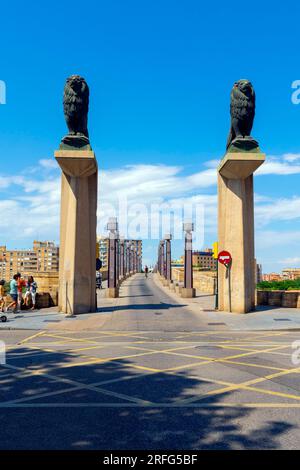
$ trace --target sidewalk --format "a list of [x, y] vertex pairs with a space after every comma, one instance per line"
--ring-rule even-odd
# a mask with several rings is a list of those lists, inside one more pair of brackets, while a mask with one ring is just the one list
[[195, 313], [198, 313], [204, 321], [211, 325], [211, 327], [223, 324], [225, 329], [234, 330], [243, 330], [247, 331], [260, 330], [273, 330], [300, 329], [300, 309], [290, 308], [285, 308], [262, 306], [258, 306], [256, 310], [247, 314], [240, 314], [225, 312], [220, 312], [215, 310], [215, 296], [201, 292], [196, 289], [196, 297], [189, 299], [182, 299], [178, 294], [173, 292], [169, 288], [162, 285], [157, 274], [154, 279], [157, 286], [177, 302], [184, 301], [185, 305]]
[[[100, 329], [109, 317], [112, 314], [106, 314], [102, 313], [102, 310], [111, 307], [117, 306], [120, 300], [119, 298], [114, 299], [106, 298], [106, 283], [104, 283], [103, 288], [97, 291], [98, 304], [100, 308], [98, 307], [97, 312], [87, 314], [83, 314], [72, 317], [68, 317], [64, 314], [59, 312], [57, 307], [46, 308], [33, 311], [22, 310], [18, 315], [11, 312], [5, 314], [8, 318], [6, 323], [0, 322], [0, 329], [9, 330], [25, 329], [28, 330], [45, 330], [49, 329], [54, 330], [83, 331], [82, 330]], [[122, 285], [121, 290], [127, 289], [125, 285]]]
[[[256, 311], [245, 315], [214, 311], [214, 296], [198, 292], [196, 297], [191, 299], [183, 299], [178, 295], [162, 285], [157, 275], [153, 276], [156, 303], [152, 306], [149, 302], [149, 295], [142, 295], [137, 291], [138, 287], [134, 287], [135, 277], [130, 278], [122, 283], [120, 289], [120, 297], [115, 299], [105, 297], [106, 289], [98, 290], [98, 311], [93, 313], [79, 315], [69, 318], [58, 312], [57, 307], [33, 311], [24, 311], [16, 315], [9, 313], [7, 323], [0, 323], [0, 329], [10, 329], [14, 330], [21, 329], [42, 331], [47, 330], [56, 330], [72, 332], [95, 331], [110, 329], [112, 324], [116, 330], [124, 331], [129, 328], [128, 311], [135, 312], [141, 332], [143, 328], [143, 321], [149, 318], [147, 311], [159, 310], [161, 305], [165, 306], [168, 298], [170, 299], [170, 307], [178, 307], [178, 311], [183, 312], [187, 309], [195, 315], [195, 322], [203, 326], [203, 331], [218, 329], [224, 331], [286, 330], [300, 330], [300, 309], [259, 307]], [[144, 311], [143, 315], [139, 310], [134, 309], [142, 304]], [[182, 319], [182, 330], [186, 326]], [[176, 315], [178, 326], [178, 319], [178, 315]], [[156, 319], [161, 318], [157, 315]]]

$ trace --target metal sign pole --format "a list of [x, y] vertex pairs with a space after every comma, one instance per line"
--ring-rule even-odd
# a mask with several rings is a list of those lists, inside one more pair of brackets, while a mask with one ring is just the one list
[[217, 261], [216, 279], [215, 286], [215, 309], [218, 310], [219, 305], [218, 292], [219, 288], [218, 283], [218, 274], [219, 270], [218, 263]]

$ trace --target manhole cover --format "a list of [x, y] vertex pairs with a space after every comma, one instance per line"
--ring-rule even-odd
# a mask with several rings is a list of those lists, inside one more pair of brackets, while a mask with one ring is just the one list
[[217, 325], [224, 325], [224, 326], [227, 324], [220, 322], [210, 322], [212, 323], [208, 323], [206, 324], [211, 326], [214, 325], [214, 326]]
[[291, 321], [291, 319], [283, 318], [275, 318], [274, 321]]
[[160, 312], [155, 312], [155, 315], [162, 315], [164, 313]]
[[58, 322], [61, 320], [44, 320], [44, 322]]

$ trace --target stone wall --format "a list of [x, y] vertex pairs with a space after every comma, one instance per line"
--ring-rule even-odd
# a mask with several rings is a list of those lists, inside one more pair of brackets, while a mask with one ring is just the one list
[[289, 291], [271, 290], [273, 291], [257, 290], [257, 305], [265, 305], [281, 307], [292, 308], [300, 308], [300, 291]]
[[[59, 277], [58, 272], [38, 272], [32, 274], [38, 286], [38, 294], [48, 294], [49, 303], [50, 304], [46, 306], [58, 306]], [[42, 301], [45, 303], [45, 300]]]
[[[216, 272], [210, 271], [201, 271], [193, 270], [193, 283], [195, 288], [202, 292], [210, 294], [214, 294], [214, 289], [216, 276]], [[184, 268], [176, 268], [172, 268], [172, 278], [174, 282], [184, 283]]]

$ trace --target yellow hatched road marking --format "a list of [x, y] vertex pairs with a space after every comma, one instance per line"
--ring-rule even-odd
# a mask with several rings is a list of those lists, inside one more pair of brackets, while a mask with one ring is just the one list
[[[56, 365], [57, 368], [69, 368], [99, 363], [102, 364], [108, 362], [115, 362], [116, 364], [120, 364], [129, 367], [145, 370], [156, 372], [160, 372], [160, 370], [158, 369], [141, 366], [133, 363], [128, 364], [124, 364], [119, 360], [126, 359], [141, 356], [149, 355], [149, 353], [143, 353], [134, 355], [122, 356], [110, 358], [101, 358], [89, 356], [81, 355], [76, 355], [72, 353], [62, 351], [61, 354], [67, 354], [75, 358], [80, 358], [82, 359], [86, 357], [87, 361], [78, 363], [73, 363], [67, 364], [58, 362]], [[38, 348], [39, 350], [48, 352], [57, 353], [57, 350], [50, 349]], [[33, 345], [30, 349], [36, 349]]]
[[280, 368], [272, 366], [266, 365], [256, 364], [244, 362], [227, 360], [223, 359], [225, 360], [220, 361], [222, 362], [230, 364], [242, 365], [252, 367], [267, 369], [274, 370], [283, 371], [287, 369], [285, 368]]
[[35, 338], [39, 336], [42, 336], [45, 332], [46, 331], [43, 331], [39, 332], [28, 337], [18, 343], [19, 344], [24, 344], [24, 343], [29, 341], [30, 340]]
[[[180, 402], [189, 403], [200, 400], [206, 396], [210, 396], [222, 394], [230, 391], [242, 389], [245, 387], [251, 386], [259, 383], [289, 374], [294, 373], [298, 373], [300, 370], [300, 368], [294, 368], [296, 369], [291, 369], [279, 372], [262, 377], [257, 378], [253, 379], [234, 385], [217, 390], [209, 392], [201, 397], [195, 397], [180, 401]], [[275, 395], [278, 392], [274, 392]]]
[[[123, 399], [137, 403], [150, 403], [152, 402], [140, 399], [131, 397], [127, 395], [114, 392], [87, 384], [84, 384], [75, 380], [57, 376], [51, 373], [51, 375], [42, 369], [39, 370], [31, 370], [29, 375], [41, 375], [50, 379], [60, 382], [62, 382], [73, 385], [76, 387], [81, 387], [88, 390], [95, 391], [99, 393]], [[26, 369], [14, 366], [7, 364], [2, 365], [6, 368], [14, 370], [21, 372], [27, 372]], [[13, 403], [15, 400], [4, 402], [5, 403]], [[34, 399], [34, 395], [30, 398]]]

